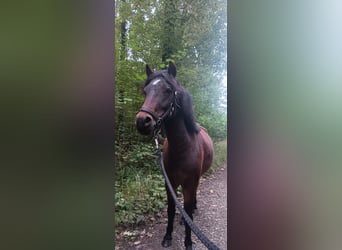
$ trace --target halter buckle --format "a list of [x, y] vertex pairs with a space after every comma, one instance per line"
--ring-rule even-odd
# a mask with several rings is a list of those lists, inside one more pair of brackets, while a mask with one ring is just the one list
[[155, 140], [156, 148], [156, 149], [160, 149], [159, 148], [158, 135], [156, 135], [154, 139]]

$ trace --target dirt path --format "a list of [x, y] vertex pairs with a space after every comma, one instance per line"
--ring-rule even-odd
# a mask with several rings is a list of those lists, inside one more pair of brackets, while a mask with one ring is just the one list
[[[226, 164], [209, 176], [202, 178], [197, 192], [198, 208], [194, 215], [194, 221], [204, 234], [221, 249], [227, 249], [227, 169]], [[166, 231], [167, 218], [166, 209], [161, 213], [161, 217], [154, 219], [153, 217], [146, 225], [140, 226], [130, 230], [124, 230], [118, 233], [116, 239], [116, 245], [115, 250], [139, 249], [146, 250], [159, 250], [163, 249], [174, 250], [179, 250], [184, 249], [184, 241], [185, 231], [184, 226], [179, 224], [180, 216], [178, 209], [175, 218], [172, 246], [168, 248], [162, 248], [161, 243], [162, 239]], [[192, 239], [194, 243], [193, 248], [197, 250], [203, 250], [207, 249], [192, 232]]]

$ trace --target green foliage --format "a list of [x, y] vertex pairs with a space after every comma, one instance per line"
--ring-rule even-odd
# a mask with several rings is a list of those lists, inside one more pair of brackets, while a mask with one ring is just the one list
[[224, 139], [227, 138], [227, 119], [226, 114], [222, 112], [223, 113], [217, 113], [213, 114], [209, 117], [205, 115], [203, 115], [198, 117], [198, 121], [201, 125], [207, 129], [209, 134], [214, 141], [219, 141]]
[[130, 152], [116, 152], [116, 158], [121, 157], [120, 161], [116, 160], [115, 201], [115, 223], [116, 225], [121, 223], [128, 224], [138, 223], [144, 220], [146, 214], [152, 214], [158, 212], [166, 203], [166, 196], [163, 178], [155, 161], [154, 150], [152, 146], [141, 144], [132, 147]]
[[[120, 189], [116, 192], [115, 199], [115, 207], [116, 223], [138, 223], [144, 219], [144, 215], [148, 214], [152, 214], [157, 212], [166, 205], [166, 195], [163, 178], [160, 174], [155, 173], [147, 175], [143, 173], [138, 173], [140, 174], [136, 174], [134, 181], [121, 183], [123, 185], [119, 188], [117, 185], [116, 188]], [[115, 184], [118, 185], [119, 183]]]
[[223, 163], [227, 162], [227, 139], [220, 141], [214, 143], [214, 157], [213, 162], [211, 168], [207, 171], [206, 175], [209, 175], [214, 172], [217, 168], [221, 167]]
[[115, 166], [116, 181], [120, 181], [123, 180], [118, 177], [125, 178], [131, 178], [129, 177], [135, 178], [135, 173], [141, 172], [145, 172], [150, 173], [155, 170], [158, 170], [155, 161], [155, 156], [154, 154], [155, 150], [152, 145], [153, 144], [147, 143], [141, 143], [133, 145], [124, 145], [116, 144], [115, 151], [115, 162], [116, 168]]

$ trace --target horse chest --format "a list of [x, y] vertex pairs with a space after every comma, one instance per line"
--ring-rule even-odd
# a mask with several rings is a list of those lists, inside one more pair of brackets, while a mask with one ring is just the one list
[[170, 180], [174, 180], [178, 184], [182, 184], [190, 178], [191, 179], [195, 179], [199, 178], [200, 173], [199, 164], [200, 164], [199, 157], [194, 158], [194, 157], [184, 154], [173, 154], [171, 153], [166, 155], [165, 160], [164, 162], [166, 171], [170, 179]]

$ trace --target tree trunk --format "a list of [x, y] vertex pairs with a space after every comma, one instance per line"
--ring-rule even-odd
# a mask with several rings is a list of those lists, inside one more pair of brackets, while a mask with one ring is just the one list
[[174, 0], [166, 0], [164, 4], [164, 18], [163, 27], [164, 33], [162, 37], [162, 63], [166, 65], [166, 60], [170, 58], [172, 54], [176, 52], [177, 44], [175, 32], [176, 26], [177, 14], [177, 10], [176, 5]]

